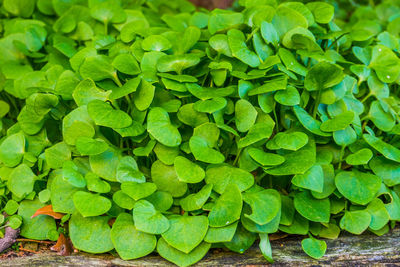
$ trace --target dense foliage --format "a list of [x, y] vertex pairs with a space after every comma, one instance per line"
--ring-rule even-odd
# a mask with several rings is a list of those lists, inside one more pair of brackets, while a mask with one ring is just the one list
[[336, 239], [342, 230], [355, 234], [367, 231], [380, 235], [387, 233], [400, 219], [400, 61], [399, 57], [400, 3], [396, 0], [361, 6], [354, 1], [302, 2], [276, 2], [272, 0], [239, 0], [232, 10], [197, 10], [191, 3], [181, 0], [2, 0], [0, 52], [0, 116], [1, 120], [0, 169], [0, 207], [6, 216], [0, 215], [1, 225], [20, 229], [25, 238], [57, 240], [60, 233], [68, 235], [76, 249], [93, 253], [103, 253], [115, 249], [122, 259], [135, 259], [156, 251], [164, 258], [180, 266], [186, 266], [201, 260], [211, 247], [223, 247], [243, 254], [258, 238], [261, 251], [269, 262], [273, 260], [268, 234], [279, 232], [309, 236], [300, 242], [306, 253], [315, 258], [321, 258], [327, 248], [323, 238]]

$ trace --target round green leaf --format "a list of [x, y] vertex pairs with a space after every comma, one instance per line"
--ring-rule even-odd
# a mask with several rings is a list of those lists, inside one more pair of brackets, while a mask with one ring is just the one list
[[179, 156], [175, 158], [174, 163], [175, 170], [179, 180], [186, 183], [197, 183], [203, 180], [205, 176], [205, 172], [204, 171], [201, 167], [194, 163], [184, 157]]
[[223, 193], [230, 184], [235, 184], [240, 191], [244, 191], [250, 188], [254, 183], [254, 178], [252, 174], [242, 169], [233, 167], [228, 165], [217, 165], [207, 169], [206, 174], [205, 180], [207, 184], [213, 184], [213, 190], [221, 194]]
[[318, 240], [314, 238], [310, 237], [302, 240], [301, 243], [303, 249], [306, 254], [315, 259], [319, 259], [323, 257], [326, 251], [327, 247], [326, 242], [321, 240]]
[[143, 232], [151, 234], [161, 234], [168, 230], [170, 226], [169, 220], [158, 211], [154, 207], [151, 203], [146, 200], [140, 200], [136, 202], [133, 210], [133, 218], [136, 229]]
[[129, 260], [139, 258], [147, 255], [151, 253], [155, 249], [157, 241], [156, 237], [153, 235], [141, 232], [136, 229], [133, 222], [132, 216], [126, 213], [122, 213], [118, 215], [118, 216], [112, 227], [111, 232], [111, 239], [118, 254], [123, 260]]
[[294, 198], [294, 205], [296, 209], [302, 216], [311, 221], [317, 222], [328, 223], [330, 218], [330, 204], [329, 199], [321, 199], [323, 200], [315, 199], [308, 191], [304, 191], [296, 194]]
[[341, 218], [340, 223], [340, 227], [345, 230], [353, 234], [357, 234], [358, 235], [365, 231], [369, 226], [371, 222], [371, 216], [367, 211], [363, 210], [358, 210], [354, 211], [346, 211], [343, 217]]
[[207, 253], [211, 246], [209, 243], [203, 242], [189, 253], [185, 253], [176, 249], [171, 246], [162, 238], [159, 238], [157, 245], [157, 251], [162, 257], [175, 264], [184, 267], [189, 266], [201, 260]]
[[222, 227], [230, 224], [238, 220], [239, 220], [242, 208], [243, 203], [242, 202], [242, 197], [239, 189], [236, 184], [229, 184], [225, 190], [222, 194], [217, 200], [215, 204], [212, 208], [208, 216], [209, 222], [210, 227]]
[[186, 183], [180, 181], [176, 172], [174, 166], [168, 166], [164, 164], [160, 161], [153, 162], [151, 169], [151, 176], [153, 181], [156, 185], [159, 190], [163, 191], [168, 192], [174, 197], [179, 197], [185, 194], [188, 188]]
[[84, 217], [89, 217], [98, 216], [103, 214], [107, 212], [111, 207], [111, 201], [108, 199], [104, 197], [99, 195], [81, 191], [77, 191], [73, 196], [73, 201], [76, 208], [80, 213]]
[[148, 122], [147, 129], [150, 134], [158, 141], [164, 145], [172, 147], [178, 146], [181, 142], [181, 136], [177, 128], [171, 124], [169, 116], [167, 112], [161, 108], [158, 107], [151, 109], [148, 115], [147, 122]]
[[88, 105], [88, 112], [90, 116], [94, 121], [98, 125], [113, 128], [123, 128], [127, 127], [131, 125], [132, 121], [131, 117], [126, 113], [120, 110], [116, 110], [112, 108], [110, 104], [99, 100], [92, 100]]
[[25, 152], [25, 137], [23, 133], [19, 132], [20, 133], [13, 134], [9, 136], [4, 140], [3, 141], [0, 146], [0, 161], [8, 167], [14, 167], [20, 163], [22, 159]]
[[170, 226], [168, 230], [162, 234], [163, 239], [171, 246], [185, 253], [189, 253], [202, 242], [207, 232], [208, 228], [208, 221], [207, 217], [203, 216], [175, 216], [170, 218]]
[[274, 219], [280, 210], [281, 206], [281, 202], [279, 193], [273, 189], [268, 189], [257, 192], [251, 192], [243, 194], [243, 198], [244, 202], [245, 202], [251, 206], [252, 212], [251, 214], [245, 214], [246, 217], [258, 224], [263, 225], [269, 222]]
[[368, 204], [375, 196], [379, 189], [382, 182], [381, 178], [369, 173], [365, 173], [355, 170], [351, 171], [343, 171], [338, 173], [335, 178], [335, 183], [340, 193], [348, 199], [358, 204], [363, 205]]
[[69, 222], [69, 235], [74, 247], [80, 250], [91, 253], [104, 253], [109, 251], [114, 248], [113, 244], [111, 240], [110, 232], [110, 228], [108, 224], [109, 217], [105, 216], [101, 216], [91, 217], [85, 218], [78, 214], [73, 214]]

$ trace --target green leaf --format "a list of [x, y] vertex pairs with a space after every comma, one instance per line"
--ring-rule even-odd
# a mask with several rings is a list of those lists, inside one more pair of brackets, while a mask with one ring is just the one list
[[210, 167], [206, 172], [205, 180], [207, 184], [213, 184], [213, 190], [220, 194], [224, 193], [227, 187], [231, 184], [235, 184], [240, 191], [244, 191], [250, 188], [254, 183], [254, 178], [252, 174], [242, 169], [233, 167], [228, 165], [215, 165], [214, 167]]
[[98, 125], [113, 128], [124, 128], [129, 126], [132, 124], [132, 120], [130, 116], [126, 113], [120, 110], [116, 110], [112, 108], [110, 104], [99, 100], [92, 100], [88, 105], [88, 112], [90, 116], [94, 121], [96, 125]]
[[346, 111], [334, 117], [323, 122], [320, 127], [321, 130], [327, 132], [332, 132], [336, 131], [343, 130], [353, 121], [354, 117], [354, 112], [350, 111]]
[[229, 46], [231, 51], [232, 51], [232, 55], [244, 63], [254, 68], [260, 65], [261, 62], [257, 55], [247, 47], [244, 34], [240, 31], [236, 29], [232, 29], [227, 32]]
[[371, 222], [369, 226], [370, 228], [374, 230], [378, 230], [385, 226], [389, 221], [390, 217], [389, 213], [388, 213], [382, 200], [378, 198], [376, 198], [369, 203], [367, 207], [367, 211], [370, 213], [371, 217]]
[[50, 147], [45, 150], [45, 158], [47, 163], [49, 167], [55, 169], [60, 168], [62, 167], [64, 162], [70, 160], [71, 158], [71, 152], [67, 145], [63, 142], [60, 142]]
[[259, 234], [260, 240], [259, 247], [264, 257], [269, 263], [273, 263], [274, 261], [272, 257], [272, 251], [270, 242], [268, 236], [268, 234]]
[[[21, 202], [18, 211], [18, 215], [22, 218], [21, 235], [26, 238], [40, 240], [45, 240], [49, 239], [53, 241], [57, 240], [58, 236], [57, 229], [55, 221], [51, 216], [41, 215], [31, 218], [38, 209], [39, 209], [45, 206], [41, 203], [37, 197], [33, 200], [25, 200]], [[16, 214], [12, 216], [17, 216]], [[11, 225], [12, 224], [10, 220]]]
[[138, 110], [143, 111], [149, 108], [154, 98], [155, 92], [155, 86], [143, 79], [142, 79], [139, 86], [135, 92], [133, 101], [135, 105]]
[[57, 170], [52, 172], [50, 177], [52, 177], [52, 181], [50, 185], [51, 196], [50, 198], [52, 205], [54, 211], [64, 213], [74, 213], [75, 207], [73, 201], [73, 196], [75, 192], [82, 190], [82, 189], [75, 187], [68, 182], [63, 179], [62, 170]]
[[372, 170], [377, 176], [382, 178], [384, 183], [389, 187], [394, 186], [398, 184], [400, 184], [400, 164], [398, 163], [393, 162], [387, 159], [382, 156], [377, 156], [379, 157], [374, 157], [369, 163], [369, 165]]
[[395, 125], [395, 120], [392, 114], [385, 111], [379, 101], [373, 101], [371, 104], [369, 112], [369, 116], [373, 122], [378, 128], [379, 129], [386, 132], [392, 130], [392, 129]]
[[147, 51], [162, 51], [170, 49], [172, 46], [172, 44], [168, 41], [169, 40], [161, 35], [151, 35], [147, 37], [146, 37], [141, 44], [143, 49]]
[[211, 15], [208, 21], [208, 30], [209, 30], [211, 34], [229, 29], [230, 28], [235, 27], [243, 23], [244, 22], [243, 18], [243, 14], [226, 10], [224, 10], [216, 9]]
[[81, 81], [75, 88], [72, 94], [72, 96], [74, 100], [78, 106], [86, 105], [93, 100], [97, 100], [106, 101], [108, 97], [109, 93], [104, 91], [97, 88], [95, 83], [93, 80], [89, 79], [84, 79], [86, 80]]
[[185, 54], [183, 55], [167, 55], [160, 57], [158, 61], [157, 62], [157, 70], [160, 72], [169, 72], [174, 71], [178, 74], [182, 74], [182, 71], [188, 68], [192, 67], [196, 65], [200, 62], [200, 58], [197, 55], [193, 54]]
[[137, 88], [138, 88], [141, 81], [141, 79], [140, 77], [136, 77], [127, 81], [123, 86], [113, 88], [111, 94], [110, 92], [109, 98], [114, 100], [117, 99], [121, 98], [130, 94], [136, 92]]
[[73, 214], [69, 222], [69, 235], [74, 247], [80, 250], [91, 253], [104, 253], [112, 250], [114, 246], [111, 239], [110, 232], [110, 228], [108, 224], [109, 217], [105, 216], [101, 216], [91, 217], [85, 218], [78, 214]]
[[326, 62], [320, 62], [313, 66], [308, 72], [305, 78], [304, 83], [305, 88], [309, 91], [316, 91], [325, 89], [333, 86], [339, 83], [343, 80], [344, 75], [341, 67], [337, 65]]
[[277, 147], [277, 148], [289, 150], [296, 151], [303, 147], [307, 144], [309, 139], [307, 135], [308, 134], [306, 134], [302, 132], [280, 132], [275, 135], [271, 142], [273, 142]]
[[174, 197], [179, 197], [185, 194], [187, 190], [187, 184], [180, 181], [178, 177], [174, 167], [165, 165], [161, 161], [157, 161], [152, 164], [151, 170], [151, 176], [153, 181], [157, 186], [158, 190], [169, 192]]
[[363, 210], [357, 210], [355, 211], [346, 211], [344, 215], [340, 221], [340, 227], [345, 230], [353, 234], [357, 234], [358, 235], [365, 231], [367, 229], [371, 222], [371, 216], [367, 211]]
[[179, 180], [186, 183], [197, 183], [203, 180], [205, 176], [205, 172], [204, 171], [201, 167], [194, 163], [184, 157], [179, 156], [175, 158], [174, 163], [175, 170], [177, 174]]
[[202, 242], [207, 232], [208, 228], [208, 221], [207, 217], [203, 216], [174, 216], [170, 218], [170, 226], [168, 230], [162, 234], [162, 238], [171, 246], [185, 253], [189, 253]]
[[251, 158], [263, 166], [274, 166], [282, 164], [285, 160], [285, 158], [277, 154], [264, 152], [263, 150], [254, 148], [250, 148], [249, 147], [248, 152]]
[[243, 253], [252, 246], [255, 241], [257, 237], [254, 233], [248, 231], [242, 226], [238, 226], [237, 230], [234, 236], [230, 242], [226, 242], [224, 243], [225, 247], [226, 247], [232, 251], [239, 253]]
[[133, 218], [135, 225], [136, 229], [143, 232], [151, 234], [161, 234], [167, 231], [170, 226], [169, 220], [158, 211], [154, 207], [151, 203], [146, 200], [138, 200], [135, 204], [133, 211]]
[[0, 161], [5, 165], [8, 167], [14, 167], [18, 165], [21, 161], [25, 152], [25, 138], [24, 133], [21, 132], [10, 135], [0, 144]]
[[227, 35], [223, 34], [217, 34], [210, 37], [209, 42], [210, 46], [216, 51], [221, 54], [225, 55], [229, 57], [232, 57], [232, 53], [228, 42], [228, 38]]
[[210, 227], [222, 227], [230, 224], [238, 220], [239, 220], [242, 208], [242, 197], [239, 189], [236, 184], [229, 184], [219, 198], [217, 200], [215, 204], [211, 210], [208, 216], [209, 222]]
[[369, 65], [372, 69], [374, 69], [378, 77], [382, 82], [387, 83], [392, 83], [397, 79], [400, 74], [400, 60], [392, 50], [387, 47], [383, 45], [377, 45], [373, 47], [371, 61]]
[[289, 86], [285, 89], [287, 90], [283, 90], [277, 91], [274, 95], [274, 99], [279, 103], [283, 105], [290, 106], [294, 106], [299, 104], [300, 102], [300, 95], [295, 87], [291, 86]]
[[65, 161], [63, 165], [63, 179], [75, 187], [82, 188], [86, 187], [86, 181], [83, 176], [79, 171], [77, 166], [71, 161]]
[[164, 145], [171, 147], [174, 147], [180, 145], [182, 139], [180, 134], [177, 128], [171, 124], [169, 116], [167, 112], [161, 108], [157, 107], [150, 110], [147, 121], [148, 121], [147, 129], [150, 134], [158, 141]]
[[83, 59], [79, 69], [80, 74], [84, 79], [89, 78], [93, 80], [94, 81], [100, 81], [106, 79], [115, 79], [116, 76], [115, 71], [108, 57], [107, 57], [103, 55], [95, 55], [93, 56], [89, 56]]
[[157, 241], [156, 237], [153, 235], [141, 232], [136, 229], [133, 222], [132, 218], [133, 217], [126, 213], [120, 213], [117, 218], [113, 225], [110, 233], [111, 235], [111, 239], [118, 254], [123, 260], [129, 260], [139, 258], [147, 255], [151, 253], [155, 249]]
[[338, 173], [335, 178], [335, 183], [340, 193], [348, 199], [356, 203], [361, 205], [365, 205], [369, 203], [375, 196], [379, 189], [381, 184], [381, 178], [369, 173], [365, 173], [355, 170], [352, 171], [343, 171]]
[[301, 244], [303, 249], [306, 254], [315, 259], [319, 259], [323, 257], [326, 251], [327, 247], [326, 242], [321, 240], [316, 239], [312, 237], [301, 240]]
[[18, 166], [19, 167], [14, 168], [10, 174], [7, 184], [8, 189], [16, 196], [19, 198], [22, 198], [31, 193], [33, 190], [36, 178], [37, 178], [35, 174], [34, 174], [29, 166], [23, 163]]
[[159, 238], [157, 245], [157, 251], [162, 257], [175, 264], [181, 267], [189, 266], [201, 260], [207, 253], [211, 246], [209, 243], [203, 242], [189, 253], [185, 253], [176, 249], [171, 246], [162, 238]]
[[311, 221], [317, 222], [328, 223], [330, 218], [330, 203], [328, 198], [322, 200], [316, 199], [307, 191], [303, 191], [296, 194], [294, 198], [294, 205], [296, 209], [302, 216]]
[[208, 163], [217, 164], [222, 163], [226, 160], [225, 159], [224, 155], [210, 147], [207, 141], [203, 137], [197, 136], [192, 136], [189, 141], [189, 143], [190, 149], [196, 159], [196, 160]]
[[88, 172], [85, 176], [85, 178], [88, 190], [93, 192], [100, 193], [108, 193], [111, 189], [111, 188], [110, 184], [105, 181], [101, 180], [98, 176], [91, 172]]
[[238, 224], [238, 222], [222, 227], [209, 227], [206, 235], [203, 240], [209, 243], [230, 242], [233, 238], [237, 228]]
[[125, 209], [132, 210], [136, 202], [131, 198], [120, 190], [118, 191], [117, 191], [113, 194], [112, 198], [115, 203], [116, 204], [120, 207]]
[[133, 157], [125, 156], [118, 162], [116, 162], [117, 166], [116, 175], [116, 180], [122, 183], [127, 182], [131, 182], [142, 183], [146, 182], [146, 179], [144, 175], [140, 172], [137, 164], [134, 158]]
[[246, 132], [253, 126], [256, 121], [257, 116], [257, 112], [256, 110], [251, 103], [244, 99], [241, 99], [236, 102], [235, 107], [235, 120], [238, 131], [242, 132]]
[[330, 134], [328, 133], [323, 132], [320, 130], [321, 122], [315, 119], [306, 111], [302, 108], [298, 106], [294, 106], [293, 109], [295, 114], [299, 121], [303, 126], [305, 128], [312, 133], [321, 136], [330, 136]]
[[248, 218], [254, 222], [258, 224], [263, 225], [269, 222], [274, 219], [280, 210], [281, 202], [279, 193], [273, 189], [267, 189], [257, 192], [249, 192], [243, 194], [243, 198], [244, 202], [245, 202], [251, 206], [252, 212], [251, 214], [245, 214], [244, 216]]
[[140, 73], [141, 71], [139, 65], [135, 59], [131, 54], [123, 53], [125, 54], [120, 54], [113, 59], [112, 65], [115, 69], [122, 73], [130, 75], [136, 75]]
[[200, 100], [194, 103], [193, 108], [195, 111], [207, 113], [213, 113], [222, 109], [227, 105], [227, 101], [226, 99], [221, 97], [216, 97], [218, 98], [215, 98], [207, 100]]
[[367, 148], [363, 148], [365, 149], [362, 149], [353, 154], [348, 155], [346, 158], [346, 163], [350, 165], [361, 165], [368, 164], [369, 160], [370, 161], [373, 156], [373, 154], [371, 150]]
[[120, 157], [117, 151], [109, 149], [104, 152], [100, 154], [89, 156], [89, 162], [93, 173], [106, 180], [111, 181], [116, 181], [118, 172], [117, 171], [117, 167], [119, 163]]
[[77, 138], [76, 143], [76, 148], [82, 156], [83, 155], [97, 155], [102, 153], [106, 151], [109, 147], [107, 143], [104, 140], [100, 139], [93, 139], [89, 137], [83, 137], [85, 136]]
[[313, 166], [316, 160], [315, 141], [310, 138], [308, 144], [296, 151], [289, 152], [283, 155], [285, 157], [285, 161], [281, 165], [263, 170], [267, 173], [273, 175], [283, 175], [298, 174], [302, 174], [306, 172], [306, 171]]
[[273, 24], [269, 23], [266, 21], [262, 21], [260, 30], [263, 38], [267, 44], [272, 43], [276, 47], [279, 42], [279, 37], [277, 32]]
[[209, 198], [211, 194], [213, 186], [212, 184], [208, 184], [203, 187], [199, 192], [192, 194], [191, 194], [180, 200], [180, 204], [183, 210], [188, 211], [192, 211], [196, 210], [201, 209], [206, 202]]
[[104, 197], [99, 195], [81, 191], [77, 191], [73, 196], [73, 201], [76, 208], [80, 213], [83, 217], [89, 217], [98, 216], [103, 214], [107, 212], [111, 207], [111, 201]]
[[376, 137], [369, 134], [364, 134], [363, 137], [366, 142], [373, 148], [375, 149], [388, 159], [392, 160], [396, 162], [400, 162], [400, 150], [390, 144], [386, 143], [380, 139]]
[[334, 14], [334, 7], [331, 5], [327, 3], [323, 2], [310, 2], [312, 3], [307, 3], [306, 6], [312, 13], [316, 22], [318, 23], [325, 24], [329, 23], [333, 18]]
[[298, 174], [294, 176], [291, 183], [299, 187], [321, 193], [323, 192], [324, 184], [324, 175], [322, 167], [319, 165], [315, 165], [312, 167], [307, 171], [303, 174]]
[[157, 189], [157, 186], [153, 183], [145, 183], [127, 182], [123, 182], [121, 185], [121, 190], [127, 195], [136, 201], [140, 199], [145, 198], [149, 196], [154, 193]]

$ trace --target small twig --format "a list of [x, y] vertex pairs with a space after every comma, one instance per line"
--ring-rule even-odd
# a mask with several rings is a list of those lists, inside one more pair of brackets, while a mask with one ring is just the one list
[[39, 240], [29, 239], [19, 238], [15, 240], [18, 242], [32, 242], [44, 244], [52, 244], [55, 242], [51, 241], [47, 241]]

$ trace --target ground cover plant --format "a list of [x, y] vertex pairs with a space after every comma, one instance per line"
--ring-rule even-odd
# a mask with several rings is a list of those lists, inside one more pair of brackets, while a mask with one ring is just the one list
[[191, 3], [181, 0], [1, 0], [0, 77], [0, 188], [1, 228], [20, 228], [22, 237], [40, 240], [70, 239], [76, 249], [92, 253], [103, 253], [115, 250], [123, 260], [135, 259], [156, 252], [167, 260], [181, 266], [190, 265], [202, 259], [210, 248], [219, 246], [242, 254], [256, 241], [267, 261], [273, 261], [268, 234], [280, 232], [305, 236], [301, 243], [305, 253], [314, 258], [322, 258], [327, 248], [324, 238], [335, 239], [343, 230], [357, 235], [369, 231], [382, 236], [400, 220], [400, 129], [399, 106], [400, 62], [399, 55], [400, 3], [396, 0], [360, 5], [357, 1], [299, 2], [278, 2], [274, 0], [238, 0], [231, 10], [197, 10]]

